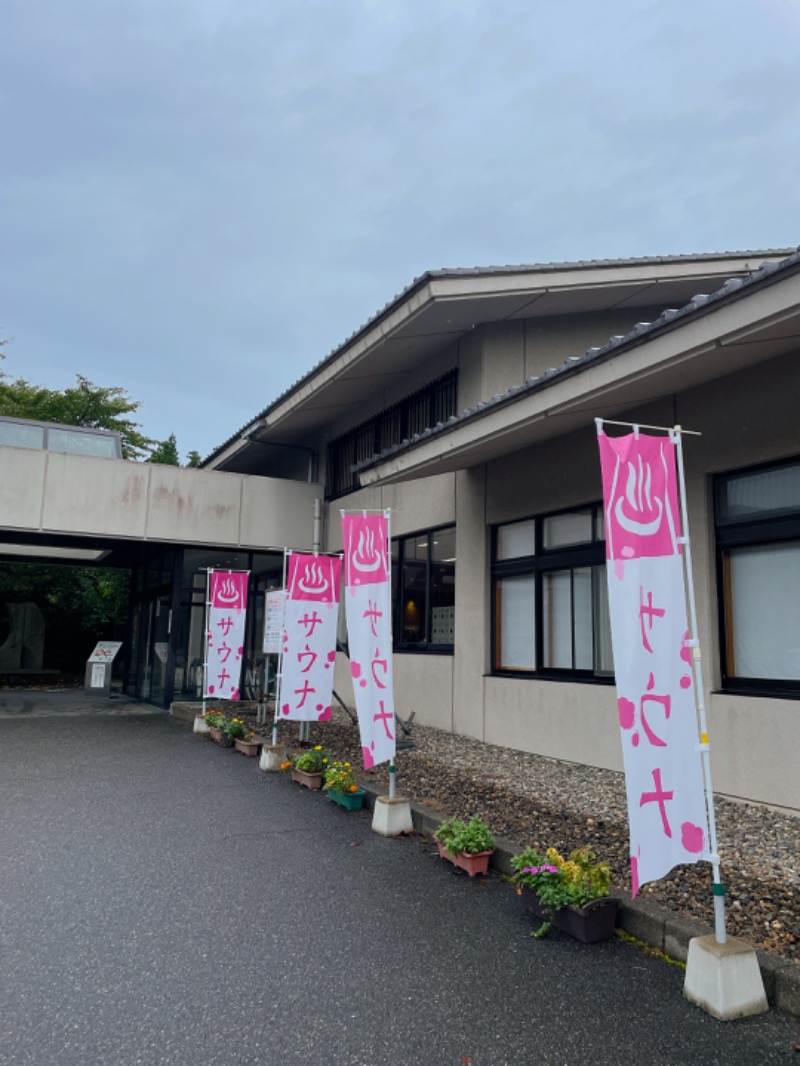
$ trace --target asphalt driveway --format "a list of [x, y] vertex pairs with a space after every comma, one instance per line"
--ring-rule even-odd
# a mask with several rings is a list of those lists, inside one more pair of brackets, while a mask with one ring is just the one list
[[224, 1064], [371, 1066], [504, 1066], [514, 1064], [760, 1064], [796, 1062], [797, 1026], [777, 1014], [720, 1024], [682, 998], [683, 971], [618, 940], [588, 948], [556, 934], [538, 942], [512, 888], [498, 877], [472, 880], [440, 859], [422, 837], [387, 840], [372, 832], [369, 813], [349, 813], [281, 776], [258, 771], [257, 761], [217, 747], [163, 714], [112, 702], [93, 711], [6, 713], [0, 722], [0, 1064], [77, 1064], [205, 1066]]

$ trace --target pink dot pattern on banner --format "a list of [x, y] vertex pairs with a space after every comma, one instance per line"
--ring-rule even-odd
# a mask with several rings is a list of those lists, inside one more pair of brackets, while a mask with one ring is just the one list
[[634, 732], [632, 735], [631, 740], [634, 747], [638, 747], [640, 742], [640, 736], [638, 732]]
[[353, 661], [351, 664], [351, 674], [354, 679], [357, 679], [361, 676], [362, 668], [360, 663]]
[[680, 680], [680, 686], [684, 689], [689, 689], [692, 684], [692, 680], [691, 676], [687, 675], [683, 675]]
[[363, 678], [362, 678], [359, 683], [361, 688], [366, 688], [367, 686], [367, 680]]
[[621, 549], [621, 555], [625, 558], [629, 558], [633, 557], [635, 553], [633, 548], [629, 546], [626, 546]]
[[618, 699], [618, 708], [620, 727], [626, 730], [633, 727], [635, 720], [635, 706], [633, 702], [623, 697]]
[[239, 692], [238, 687], [237, 689], [233, 689], [231, 695], [231, 700], [238, 700], [239, 698]]
[[211, 685], [209, 685], [209, 693], [212, 694], [215, 692], [215, 686]]
[[319, 716], [318, 721], [330, 721], [332, 714], [332, 709], [330, 705], [321, 712]]
[[317, 711], [321, 711], [324, 709], [324, 705], [321, 703], [317, 703], [316, 705], [316, 709]]
[[288, 716], [290, 712], [290, 707], [288, 703], [287, 703], [283, 705], [282, 709], [282, 713], [286, 716]]
[[684, 849], [693, 854], [699, 854], [704, 850], [705, 842], [705, 834], [704, 829], [688, 821], [681, 824], [681, 838]]
[[367, 747], [362, 747], [362, 755], [364, 767], [367, 771], [374, 767], [374, 760], [370, 751]]
[[331, 650], [333, 651], [329, 651], [327, 657], [328, 663], [334, 663], [336, 659], [336, 650]]
[[239, 646], [238, 651], [238, 655], [240, 658], [243, 654], [243, 646]]
[[632, 896], [632, 900], [638, 893], [640, 887], [638, 867], [638, 858], [632, 855], [631, 860]]

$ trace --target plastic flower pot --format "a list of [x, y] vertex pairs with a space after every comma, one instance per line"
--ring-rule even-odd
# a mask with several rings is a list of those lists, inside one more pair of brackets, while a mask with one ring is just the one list
[[311, 773], [292, 768], [291, 773], [292, 780], [312, 790], [321, 790], [323, 785], [323, 775], [321, 772]]
[[359, 810], [363, 805], [366, 793], [363, 789], [358, 789], [354, 792], [343, 792], [328, 788], [327, 792], [330, 800], [348, 810]]
[[209, 732], [211, 739], [221, 746], [225, 747], [229, 747], [233, 746], [233, 741], [224, 731], [210, 726]]
[[535, 891], [527, 885], [520, 886], [523, 905], [528, 913], [542, 922], [549, 921], [554, 927], [584, 943], [594, 943], [608, 939], [614, 935], [617, 912], [617, 900], [611, 897], [603, 897], [591, 901], [582, 907], [568, 906], [558, 909], [550, 915], [545, 912]]
[[261, 746], [261, 741], [256, 739], [246, 740], [242, 738], [235, 738], [234, 745], [237, 751], [247, 756], [258, 756]]
[[459, 852], [454, 855], [446, 850], [441, 843], [437, 842], [440, 857], [445, 858], [458, 868], [465, 870], [471, 877], [481, 874], [488, 874], [489, 860], [494, 851], [490, 850], [475, 853]]

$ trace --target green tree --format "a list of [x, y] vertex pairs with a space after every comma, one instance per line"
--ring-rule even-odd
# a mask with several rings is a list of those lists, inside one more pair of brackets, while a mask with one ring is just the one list
[[198, 451], [193, 450], [188, 453], [186, 467], [195, 468], [199, 467], [202, 461], [202, 456]]
[[160, 442], [151, 452], [147, 462], [175, 466], [180, 466], [180, 461], [175, 434], [171, 434], [167, 440]]
[[123, 388], [98, 386], [81, 375], [76, 375], [76, 385], [62, 390], [53, 390], [43, 386], [35, 385], [22, 378], [13, 379], [0, 371], [0, 414], [42, 421], [117, 431], [122, 435], [122, 448], [125, 459], [145, 459], [157, 442], [143, 435], [140, 430], [140, 424], [127, 417], [137, 411], [141, 404], [131, 399]]
[[61, 669], [79, 670], [97, 640], [114, 638], [116, 629], [126, 617], [130, 571], [60, 565], [4, 564], [0, 566], [0, 636], [3, 636], [4, 603], [35, 602], [42, 612], [46, 628], [45, 660], [47, 665]]

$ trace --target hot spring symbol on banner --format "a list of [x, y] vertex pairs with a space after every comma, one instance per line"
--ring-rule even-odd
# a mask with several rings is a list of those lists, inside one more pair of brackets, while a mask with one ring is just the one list
[[345, 556], [346, 610], [350, 658], [365, 770], [394, 759], [396, 751], [393, 688], [390, 568], [387, 514], [342, 514], [343, 537]]
[[207, 626], [207, 653], [203, 697], [238, 701], [242, 662], [246, 616], [247, 594], [249, 571], [220, 571], [210, 570], [209, 575], [209, 588]]
[[280, 716], [289, 720], [308, 721], [326, 721], [330, 719], [336, 652], [336, 642], [342, 558], [300, 553], [290, 553], [288, 563], [288, 583], [284, 614], [282, 674], [279, 700]]
[[629, 817], [633, 897], [642, 884], [663, 877], [675, 866], [710, 858], [708, 821], [698, 729], [682, 555], [674, 438], [634, 434], [611, 438], [600, 430], [599, 439], [603, 486], [609, 606]]

